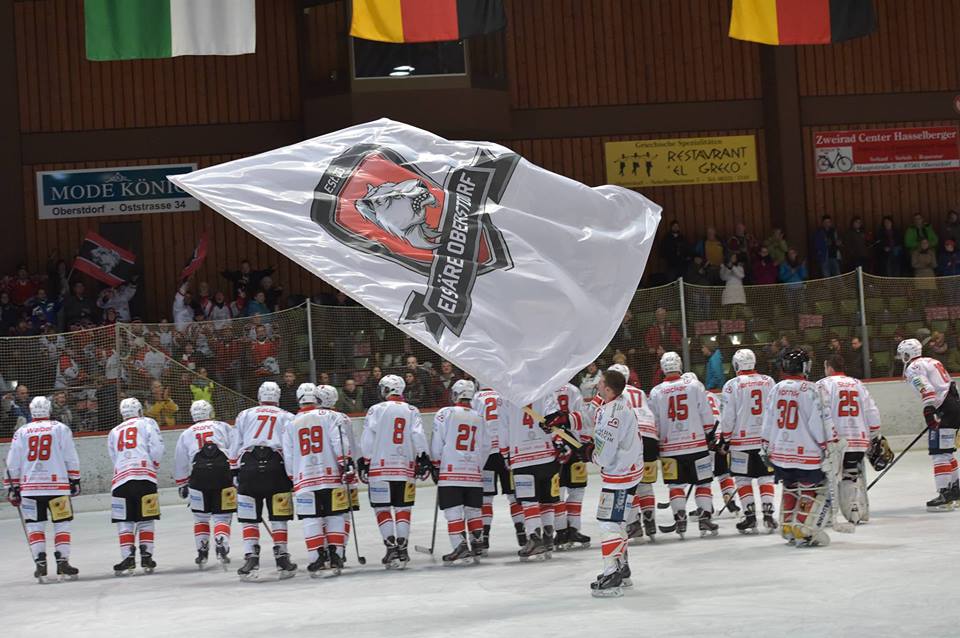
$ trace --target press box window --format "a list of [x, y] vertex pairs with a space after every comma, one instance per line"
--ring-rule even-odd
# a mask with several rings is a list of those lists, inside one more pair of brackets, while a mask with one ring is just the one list
[[433, 76], [465, 76], [467, 67], [466, 48], [465, 42], [397, 43], [385, 43], [359, 39], [351, 39], [353, 46], [353, 62], [354, 76], [355, 80], [394, 79]]

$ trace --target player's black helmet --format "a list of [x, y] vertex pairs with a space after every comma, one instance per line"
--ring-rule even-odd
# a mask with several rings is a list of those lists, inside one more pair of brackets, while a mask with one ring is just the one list
[[801, 349], [795, 349], [788, 352], [783, 356], [781, 366], [784, 373], [798, 375], [805, 375], [809, 373], [811, 363], [808, 354]]

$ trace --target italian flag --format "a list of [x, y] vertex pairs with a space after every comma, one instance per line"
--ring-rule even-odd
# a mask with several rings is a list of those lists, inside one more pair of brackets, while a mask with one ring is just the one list
[[189, 55], [241, 55], [255, 52], [256, 39], [255, 0], [85, 0], [84, 6], [87, 59], [95, 61], [159, 58]]

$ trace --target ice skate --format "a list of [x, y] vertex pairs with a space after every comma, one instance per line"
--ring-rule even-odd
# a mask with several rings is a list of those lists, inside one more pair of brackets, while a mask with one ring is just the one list
[[70, 564], [68, 558], [63, 557], [60, 552], [55, 552], [55, 557], [56, 561], [58, 578], [61, 582], [65, 580], [77, 580], [79, 572], [79, 570], [71, 565]]
[[728, 497], [724, 497], [725, 503], [724, 509], [728, 512], [734, 515], [734, 517], [738, 517], [742, 510], [736, 503], [735, 498], [733, 494]]
[[773, 504], [762, 504], [763, 524], [768, 534], [772, 534], [779, 527], [774, 517]]
[[405, 538], [399, 538], [397, 541], [397, 547], [398, 569], [405, 569], [410, 561], [408, 550], [408, 540]]
[[655, 542], [655, 537], [657, 533], [656, 515], [654, 510], [650, 510], [642, 512], [642, 521], [644, 533], [648, 538], [650, 542]]
[[200, 548], [197, 551], [197, 556], [195, 560], [195, 563], [201, 571], [206, 565], [208, 561], [209, 551], [209, 545], [207, 541], [203, 541]]
[[230, 562], [229, 555], [229, 549], [222, 539], [218, 539], [215, 544], [215, 551], [217, 559], [222, 567], [225, 572]]
[[322, 576], [322, 572], [327, 569], [325, 549], [320, 548], [318, 558], [314, 561], [308, 564], [306, 569], [312, 578], [319, 578]]
[[633, 583], [631, 577], [632, 573], [628, 563], [629, 562], [623, 561], [622, 565], [619, 571], [621, 578], [621, 584], [623, 588], [633, 588]]
[[519, 523], [514, 523], [514, 524], [518, 546], [522, 548], [526, 546], [528, 539], [525, 530], [524, 524], [521, 522]]
[[529, 560], [529, 558], [542, 555], [546, 552], [545, 547], [539, 533], [535, 531], [528, 536], [526, 544], [518, 552], [518, 556], [522, 562]]
[[485, 525], [478, 541], [471, 545], [475, 553], [479, 550], [481, 556], [487, 556], [489, 551], [489, 542], [490, 526]]
[[567, 541], [567, 549], [585, 549], [590, 547], [591, 538], [590, 537], [580, 533], [578, 529], [570, 527], [566, 531], [568, 532]]
[[136, 561], [135, 554], [132, 550], [131, 553], [119, 563], [114, 565], [113, 569], [116, 576], [132, 575], [136, 567]]
[[140, 548], [141, 559], [140, 564], [146, 574], [152, 574], [158, 564], [152, 559], [152, 553], [146, 551], [146, 545], [140, 545], [139, 550]]
[[473, 553], [469, 548], [465, 539], [460, 542], [460, 543], [453, 551], [442, 556], [443, 566], [452, 566], [458, 564], [464, 565], [473, 564], [475, 560]]
[[344, 564], [343, 560], [338, 552], [336, 547], [330, 546], [328, 549], [328, 558], [329, 570], [332, 576], [338, 576], [341, 574]]
[[926, 503], [927, 510], [931, 512], [945, 512], [953, 510], [955, 505], [954, 495], [952, 490], [949, 486], [948, 488], [939, 489], [939, 493], [936, 498], [932, 499]]
[[712, 513], [707, 511], [702, 511], [698, 519], [698, 525], [701, 537], [701, 538], [709, 536], [717, 536], [719, 528], [717, 524], [712, 522]]
[[399, 556], [395, 538], [391, 536], [384, 541], [386, 552], [381, 562], [385, 567], [387, 569], [397, 569], [400, 567], [399, 562]]
[[260, 546], [254, 546], [252, 552], [245, 555], [245, 563], [238, 569], [237, 573], [243, 581], [256, 581], [259, 577], [259, 560]]
[[757, 534], [758, 532], [757, 518], [755, 512], [755, 506], [752, 504], [746, 505], [745, 512], [743, 519], [736, 524], [737, 530], [742, 534]]
[[642, 538], [644, 534], [644, 527], [642, 522], [638, 519], [627, 525], [626, 530], [627, 536], [629, 540], [637, 538]]
[[545, 526], [543, 529], [543, 534], [542, 538], [545, 551], [546, 554], [551, 554], [554, 550], [556, 546], [555, 543], [554, 528], [550, 526]]
[[293, 577], [297, 570], [297, 565], [291, 562], [289, 553], [282, 551], [280, 547], [275, 546], [273, 550], [275, 558], [275, 562], [280, 579], [282, 580]]
[[554, 538], [554, 546], [557, 551], [564, 551], [569, 548], [568, 545], [568, 539], [570, 528], [564, 528], [556, 531]]
[[46, 581], [48, 570], [47, 561], [45, 552], [40, 552], [35, 559], [35, 565], [34, 578], [36, 578], [40, 584], [44, 584]]
[[472, 554], [475, 558], [474, 562], [478, 562], [478, 559], [482, 556], [486, 556], [486, 549], [484, 546], [483, 537], [483, 533], [479, 531], [471, 532], [470, 541], [470, 549]]
[[687, 529], [687, 513], [684, 511], [679, 511], [674, 513], [675, 523], [675, 530], [682, 541]]
[[600, 598], [605, 598], [622, 597], [622, 577], [620, 571], [616, 570], [609, 574], [600, 574], [595, 582], [591, 583], [591, 592], [593, 597]]

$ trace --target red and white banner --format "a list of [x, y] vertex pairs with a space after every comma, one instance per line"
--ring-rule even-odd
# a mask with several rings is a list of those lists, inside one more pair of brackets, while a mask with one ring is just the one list
[[960, 170], [960, 129], [955, 126], [935, 126], [930, 127], [814, 132], [814, 158], [817, 177], [831, 177], [868, 174], [939, 172]]
[[198, 270], [203, 263], [207, 255], [208, 239], [208, 235], [206, 231], [202, 234], [197, 246], [193, 252], [189, 261], [182, 271], [180, 277], [181, 281], [188, 279], [192, 274]]
[[135, 267], [136, 255], [114, 244], [92, 231], [88, 231], [85, 236], [79, 252], [73, 263], [73, 269], [80, 271], [112, 287], [118, 286], [129, 280], [136, 274]]

